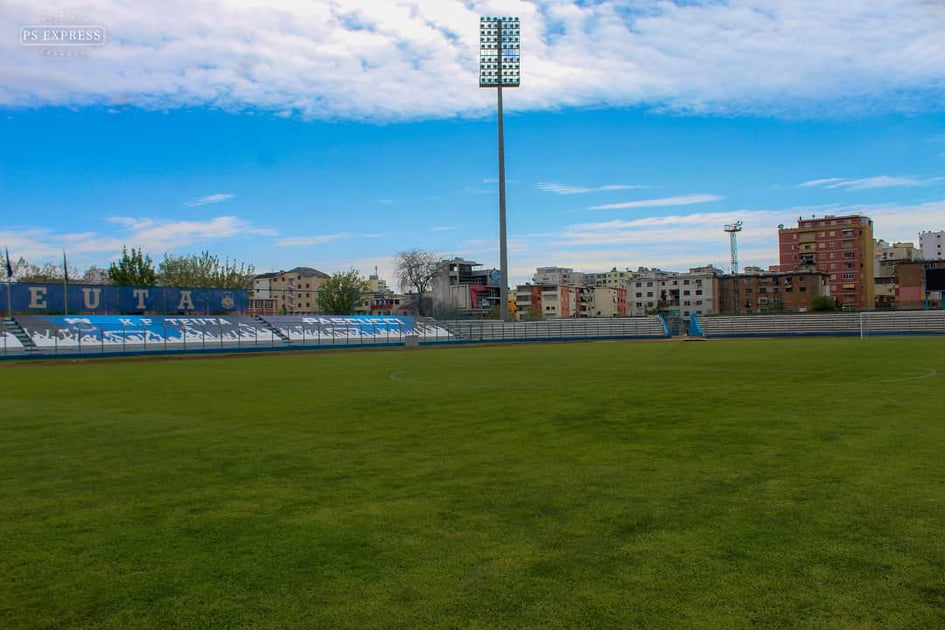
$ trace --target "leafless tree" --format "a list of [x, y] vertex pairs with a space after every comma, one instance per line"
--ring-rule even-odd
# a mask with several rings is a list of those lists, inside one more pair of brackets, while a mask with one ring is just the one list
[[402, 291], [416, 293], [418, 315], [422, 317], [422, 306], [423, 296], [430, 288], [437, 271], [439, 259], [437, 255], [417, 248], [398, 252], [394, 259], [394, 272]]

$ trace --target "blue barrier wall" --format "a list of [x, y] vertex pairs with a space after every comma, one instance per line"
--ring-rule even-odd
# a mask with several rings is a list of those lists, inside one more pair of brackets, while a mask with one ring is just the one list
[[[9, 287], [13, 312], [41, 315], [48, 313], [81, 313], [96, 314], [119, 313], [237, 313], [244, 311], [248, 305], [247, 290], [153, 287], [117, 287], [113, 286], [46, 283], [14, 283]], [[6, 287], [0, 290], [0, 312], [6, 313], [9, 309]]]

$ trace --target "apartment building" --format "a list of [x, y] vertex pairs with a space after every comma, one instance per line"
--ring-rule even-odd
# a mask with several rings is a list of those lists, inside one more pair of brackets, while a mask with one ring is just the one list
[[877, 308], [886, 308], [898, 306], [898, 291], [897, 268], [899, 264], [921, 260], [921, 252], [910, 242], [897, 242], [892, 244], [880, 239], [875, 242], [874, 249], [874, 303]]
[[316, 269], [308, 267], [297, 267], [290, 270], [260, 274], [254, 278], [253, 294], [250, 303], [250, 312], [258, 314], [314, 314], [318, 312], [318, 292], [322, 282], [331, 276]]
[[579, 272], [575, 272], [572, 268], [554, 267], [538, 267], [532, 278], [532, 284], [539, 285], [555, 285], [584, 286], [586, 282], [586, 274]]
[[799, 217], [797, 227], [791, 228], [779, 225], [779, 254], [781, 271], [817, 271], [828, 274], [829, 294], [844, 308], [874, 308], [874, 256], [873, 223], [870, 218], [860, 215], [849, 215], [843, 216], [827, 215], [808, 219]]
[[434, 313], [443, 313], [450, 317], [455, 316], [484, 316], [491, 310], [501, 302], [500, 288], [501, 273], [496, 269], [484, 269], [481, 263], [457, 257], [440, 262], [431, 286]]
[[537, 319], [552, 319], [580, 317], [583, 305], [580, 300], [582, 287], [558, 284], [554, 285], [526, 284], [517, 286], [515, 290], [515, 299], [517, 307], [517, 315], [518, 320]]
[[631, 272], [627, 298], [629, 315], [638, 316], [659, 313], [673, 317], [687, 317], [691, 314], [705, 315], [717, 313], [717, 294], [718, 280], [721, 270], [711, 266], [692, 268], [687, 272], [671, 272], [658, 269], [639, 268], [636, 272]]
[[590, 317], [620, 317], [628, 315], [627, 296], [627, 291], [626, 287], [610, 286], [588, 286], [581, 289], [579, 296], [580, 305], [579, 316]]
[[945, 260], [945, 231], [941, 231], [935, 232], [930, 231], [920, 233], [919, 238], [921, 257], [925, 260]]
[[722, 275], [718, 280], [719, 313], [727, 315], [736, 314], [748, 314], [802, 312], [806, 311], [811, 299], [818, 296], [829, 295], [829, 274], [817, 271], [766, 271], [756, 267], [746, 267], [743, 273]]
[[927, 260], [901, 263], [896, 267], [897, 306], [901, 308], [942, 308], [942, 291], [929, 291], [927, 284], [927, 275], [930, 270], [945, 270], [945, 259], [941, 260]]
[[610, 271], [606, 272], [584, 273], [584, 286], [600, 287], [627, 288], [631, 278], [631, 272], [628, 270], [619, 270], [614, 266]]

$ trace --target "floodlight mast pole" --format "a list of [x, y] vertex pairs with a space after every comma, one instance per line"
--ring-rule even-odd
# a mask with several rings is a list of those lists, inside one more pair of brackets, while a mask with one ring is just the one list
[[[480, 87], [495, 87], [497, 91], [498, 133], [499, 233], [500, 265], [500, 319], [507, 323], [510, 319], [508, 304], [508, 262], [507, 239], [505, 159], [504, 144], [503, 86], [518, 87], [520, 80], [519, 55], [520, 51], [518, 18], [502, 17], [482, 17], [480, 21]], [[509, 70], [508, 79], [503, 76], [505, 69]]]
[[[498, 178], [499, 194], [499, 237], [500, 259], [500, 318], [504, 323], [510, 320], [508, 304], [508, 261], [506, 215], [506, 189], [504, 143], [504, 136], [501, 64], [500, 60], [499, 84], [497, 91], [498, 131], [498, 166], [499, 174]], [[501, 25], [498, 30], [501, 39]]]
[[730, 236], [731, 273], [733, 277], [733, 313], [737, 315], [739, 312], [739, 301], [738, 278], [739, 268], [738, 261], [737, 238], [737, 233], [742, 230], [742, 221], [736, 221], [734, 224], [725, 224], [724, 229]]

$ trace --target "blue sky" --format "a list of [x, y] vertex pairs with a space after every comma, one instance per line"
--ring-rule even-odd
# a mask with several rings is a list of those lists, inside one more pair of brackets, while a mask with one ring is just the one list
[[[390, 278], [391, 258], [411, 247], [498, 264], [495, 92], [477, 88], [478, 18], [482, 15], [518, 15], [522, 21], [522, 88], [505, 91], [510, 280], [523, 283], [538, 266], [560, 265], [586, 271], [645, 266], [676, 270], [712, 263], [727, 270], [729, 242], [721, 226], [741, 219], [740, 264], [777, 264], [777, 224], [793, 225], [799, 216], [860, 212], [873, 217], [879, 239], [917, 242], [920, 230], [945, 230], [945, 5], [937, 0], [822, 0], [698, 2], [371, 0], [272, 2], [264, 8], [240, 1], [146, 3], [88, 0], [54, 6], [14, 0], [5, 3], [0, 63], [0, 246], [37, 264], [59, 260], [64, 249], [73, 267], [106, 266], [127, 246], [142, 247], [154, 258], [209, 250], [268, 271], [304, 265], [331, 272], [353, 268]], [[78, 49], [82, 56], [52, 57], [20, 42], [23, 26], [59, 23], [101, 25], [108, 31], [105, 45]]]

